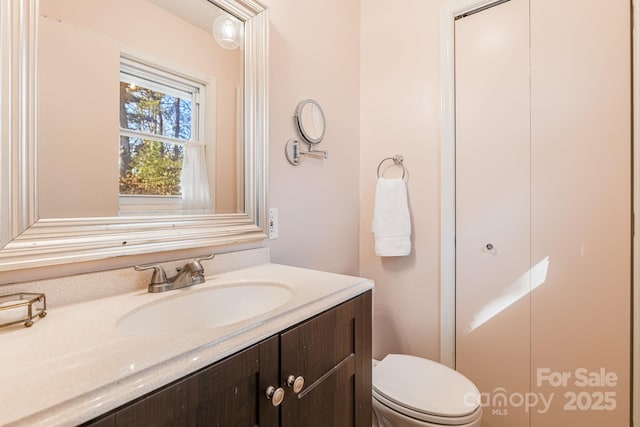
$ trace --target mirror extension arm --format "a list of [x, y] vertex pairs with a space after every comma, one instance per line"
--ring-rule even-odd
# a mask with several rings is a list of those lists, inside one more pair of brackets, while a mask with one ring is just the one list
[[290, 139], [287, 143], [285, 147], [285, 153], [286, 157], [290, 164], [297, 166], [300, 164], [300, 157], [307, 155], [322, 157], [326, 160], [328, 157], [328, 150], [320, 150], [314, 149], [312, 145], [308, 143], [308, 150], [303, 152], [300, 148], [300, 142], [295, 139]]

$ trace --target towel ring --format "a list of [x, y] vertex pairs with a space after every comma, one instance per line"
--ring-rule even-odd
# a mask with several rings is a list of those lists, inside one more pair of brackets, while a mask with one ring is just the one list
[[381, 179], [380, 170], [380, 169], [384, 162], [388, 160], [392, 160], [395, 164], [402, 167], [402, 175], [401, 179], [404, 179], [406, 174], [406, 168], [403, 163], [404, 159], [402, 155], [393, 155], [395, 156], [385, 158], [380, 162], [377, 168], [377, 177]]

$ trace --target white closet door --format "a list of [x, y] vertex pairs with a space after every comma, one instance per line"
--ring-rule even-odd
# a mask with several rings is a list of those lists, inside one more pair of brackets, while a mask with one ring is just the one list
[[[531, 264], [535, 265], [547, 259], [548, 271], [543, 283], [534, 290], [531, 297], [532, 393], [554, 396], [552, 405], [546, 412], [532, 411], [532, 426], [537, 427], [618, 427], [629, 426], [631, 307], [631, 165], [630, 2], [626, 0], [536, 0], [531, 3], [532, 116], [532, 229]], [[597, 385], [603, 379], [602, 368], [605, 376], [616, 375], [615, 385]], [[552, 382], [547, 372], [566, 376], [566, 382]], [[596, 383], [584, 386], [581, 377], [588, 374]]]
[[530, 386], [530, 273], [530, 95], [529, 42], [529, 2], [525, 0], [513, 0], [457, 20], [455, 24], [456, 107], [456, 366], [459, 371], [470, 378], [489, 399], [483, 417], [485, 426], [521, 427], [529, 425], [529, 415], [523, 406], [514, 406], [503, 400], [511, 395], [528, 393]]
[[457, 368], [472, 379], [484, 394], [484, 426], [583, 427], [628, 426], [630, 415], [631, 276], [631, 107], [630, 1], [612, 0], [605, 5], [601, 0], [513, 0], [456, 21], [456, 322]]

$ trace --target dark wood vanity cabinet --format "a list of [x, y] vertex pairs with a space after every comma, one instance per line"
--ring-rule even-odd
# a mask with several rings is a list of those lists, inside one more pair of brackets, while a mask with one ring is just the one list
[[[369, 291], [227, 358], [149, 394], [87, 424], [93, 426], [149, 426], [292, 427], [371, 427], [371, 291]], [[264, 393], [271, 386], [284, 389], [284, 398], [279, 406], [274, 406]], [[289, 378], [304, 378], [304, 386], [298, 394], [287, 384]]]
[[114, 426], [252, 426], [259, 425], [272, 426], [278, 425], [277, 411], [266, 398], [260, 399], [256, 392], [265, 380], [277, 381], [278, 337], [273, 337], [258, 345], [255, 345], [225, 360], [190, 375], [143, 397], [118, 409], [108, 416], [88, 424], [101, 427]]

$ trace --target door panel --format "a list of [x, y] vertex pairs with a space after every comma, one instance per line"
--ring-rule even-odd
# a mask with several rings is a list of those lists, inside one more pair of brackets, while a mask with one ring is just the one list
[[522, 407], [511, 405], [500, 398], [529, 391], [530, 346], [529, 337], [530, 302], [529, 187], [529, 126], [530, 122], [528, 0], [514, 0], [458, 20], [455, 24], [456, 108], [456, 368], [472, 380], [489, 399], [483, 415], [483, 426], [527, 426], [530, 416]]
[[[548, 258], [548, 272], [545, 282], [533, 291], [531, 298], [532, 392], [554, 397], [549, 410], [532, 410], [532, 425], [536, 427], [577, 425], [591, 427], [629, 425], [631, 244], [631, 167], [630, 2], [626, 0], [582, 1], [578, 8], [572, 0], [535, 0], [531, 6], [532, 108], [532, 210], [531, 264]], [[616, 376], [615, 386], [580, 386], [581, 368], [600, 376], [601, 369]], [[565, 384], [548, 381], [553, 373], [570, 374]]]

